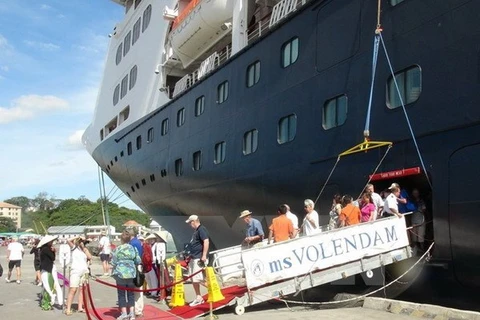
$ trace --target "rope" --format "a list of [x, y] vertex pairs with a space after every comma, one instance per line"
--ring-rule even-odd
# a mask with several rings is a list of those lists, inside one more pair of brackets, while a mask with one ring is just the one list
[[93, 302], [93, 298], [92, 297], [89, 283], [86, 284], [86, 289], [88, 293], [88, 297], [92, 308], [92, 310], [94, 314], [97, 318], [98, 319], [102, 319], [95, 307]]
[[380, 40], [378, 35], [375, 35], [374, 40], [374, 46], [372, 62], [372, 76], [370, 89], [370, 93], [367, 112], [365, 127], [364, 132], [364, 138], [368, 138], [370, 134], [369, 131], [370, 119], [374, 87], [376, 70], [378, 58], [379, 44]]
[[362, 193], [356, 198], [358, 199], [360, 198], [367, 185], [369, 184], [373, 176], [374, 175], [375, 175], [380, 166], [383, 162], [385, 158], [390, 150], [392, 146], [393, 145], [389, 145], [385, 153], [376, 167], [373, 172], [369, 177], [369, 178], [366, 183], [362, 190]]
[[86, 317], [87, 315], [87, 320], [91, 320], [91, 318], [88, 305], [86, 287], [84, 284], [81, 289], [83, 294], [83, 301]]
[[326, 186], [329, 181], [329, 180], [335, 169], [340, 159], [340, 156], [338, 156], [338, 157], [335, 164], [327, 178], [319, 193], [314, 202], [315, 205], [322, 194]]
[[420, 151], [411, 125], [405, 106], [395, 75], [384, 41], [381, 32], [378, 32], [384, 51], [389, 67], [392, 76], [396, 89], [398, 95], [401, 103], [402, 109], [404, 113], [410, 133], [413, 141], [423, 169], [430, 188], [433, 189], [433, 187], [429, 177]]
[[342, 300], [335, 301], [319, 302], [304, 302], [278, 298], [272, 298], [275, 300], [296, 304], [313, 305], [330, 305], [342, 303], [359, 300], [385, 289], [393, 284], [397, 282], [400, 283], [402, 282], [398, 281], [408, 273], [429, 254], [433, 247], [435, 243], [432, 243], [424, 254], [407, 270], [402, 274], [387, 284], [373, 291], [363, 295]]
[[115, 285], [98, 279], [99, 278], [92, 277], [93, 280], [99, 283], [107, 286], [116, 288], [121, 290], [137, 292], [151, 292], [163, 290], [184, 282], [188, 280], [201, 272], [205, 269], [200, 269], [200, 270], [186, 277], [179, 281], [170, 283], [170, 284], [156, 288], [148, 289], [136, 289], [128, 287], [120, 286]]
[[381, 29], [381, 20], [380, 22], [381, 16], [381, 0], [378, 0], [377, 5], [377, 30]]

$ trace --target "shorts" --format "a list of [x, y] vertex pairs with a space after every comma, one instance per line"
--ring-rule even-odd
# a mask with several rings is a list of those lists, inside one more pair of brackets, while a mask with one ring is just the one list
[[21, 266], [21, 260], [10, 260], [8, 266], [9, 270], [11, 270], [15, 267], [20, 268]]
[[102, 262], [105, 261], [109, 262], [110, 260], [110, 254], [100, 254], [100, 259]]
[[[189, 262], [188, 268], [189, 272], [189, 275], [191, 275], [203, 269], [198, 264], [198, 262], [201, 260], [199, 259], [191, 259]], [[203, 281], [204, 279], [203, 272], [199, 272], [190, 279], [193, 283], [197, 283]], [[206, 266], [208, 263], [208, 259], [205, 263]]]
[[69, 286], [71, 288], [77, 288], [83, 285], [83, 283], [86, 278], [87, 272], [75, 272], [75, 271], [70, 273]]
[[41, 270], [41, 266], [39, 261], [35, 261], [34, 264], [34, 269], [35, 271], [39, 271]]

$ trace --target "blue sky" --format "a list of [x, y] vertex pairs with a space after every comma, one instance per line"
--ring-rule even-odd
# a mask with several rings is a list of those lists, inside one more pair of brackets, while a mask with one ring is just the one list
[[[0, 0], [0, 139], [1, 145], [0, 166], [1, 170], [0, 201], [16, 196], [34, 197], [41, 192], [46, 192], [59, 199], [76, 198], [84, 196], [94, 201], [100, 196], [96, 164], [81, 144], [81, 135], [92, 118], [109, 40], [108, 35], [124, 13], [123, 7], [109, 0], [46, 0], [42, 1], [22, 0]], [[115, 201], [120, 205], [136, 208], [124, 195]], [[106, 188], [108, 193], [114, 189], [113, 184], [107, 177]], [[120, 194], [118, 190], [114, 198]]]

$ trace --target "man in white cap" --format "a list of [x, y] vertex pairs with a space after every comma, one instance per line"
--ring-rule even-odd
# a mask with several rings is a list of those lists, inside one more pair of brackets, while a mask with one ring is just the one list
[[209, 246], [209, 237], [207, 229], [201, 224], [198, 215], [192, 215], [185, 221], [195, 230], [188, 246], [188, 253], [192, 259], [189, 262], [189, 275], [196, 274], [191, 279], [196, 296], [196, 297], [190, 304], [190, 306], [195, 306], [204, 303], [204, 301], [200, 293], [200, 282], [203, 281], [203, 272], [200, 272], [202, 268], [199, 264], [200, 260], [202, 265], [208, 264], [207, 257]]
[[244, 245], [247, 247], [250, 247], [257, 243], [261, 242], [264, 237], [264, 232], [260, 221], [252, 217], [252, 212], [248, 210], [245, 210], [240, 213], [239, 219], [243, 219], [247, 226], [246, 232], [246, 236], [242, 243]]
[[389, 189], [391, 193], [389, 194], [385, 200], [384, 205], [384, 211], [383, 216], [386, 217], [396, 216], [400, 218], [402, 216], [398, 209], [398, 204], [397, 199], [400, 195], [400, 189], [397, 184], [393, 184], [387, 189]]

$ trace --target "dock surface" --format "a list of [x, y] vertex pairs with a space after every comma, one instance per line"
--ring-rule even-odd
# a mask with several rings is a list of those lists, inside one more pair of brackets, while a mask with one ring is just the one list
[[[243, 319], [247, 320], [270, 319], [288, 320], [292, 319], [312, 320], [320, 319], [324, 320], [335, 319], [349, 320], [354, 319], [368, 319], [372, 320], [379, 319], [399, 320], [414, 319], [431, 319], [442, 320], [465, 319], [480, 320], [480, 313], [418, 304], [399, 302], [391, 300], [374, 298], [365, 300], [364, 307], [329, 309], [318, 309], [313, 306], [295, 305], [287, 306], [283, 303], [278, 301], [264, 303], [246, 308], [244, 314], [240, 316], [234, 314], [234, 307], [227, 307], [214, 313], [220, 319]], [[22, 283], [17, 285], [14, 281], [6, 284], [5, 279], [7, 274], [6, 247], [2, 246], [0, 250], [0, 261], [4, 269], [4, 274], [0, 282], [0, 313], [4, 319], [30, 319], [41, 320], [64, 319], [87, 319], [86, 315], [82, 313], [76, 313], [67, 317], [60, 308], [49, 311], [42, 311], [39, 305], [39, 298], [42, 288], [33, 285], [35, 274], [33, 266], [33, 255], [29, 254], [30, 249], [25, 248], [26, 252], [22, 264]], [[117, 301], [116, 289], [91, 281], [90, 285], [96, 308], [115, 308]], [[166, 305], [148, 298], [144, 298], [145, 304], [162, 310], [169, 310]], [[95, 256], [91, 268], [93, 275], [100, 275], [102, 271], [99, 259]], [[185, 288], [187, 301], [193, 298], [192, 286], [186, 283]], [[57, 260], [57, 269], [62, 272], [60, 265]], [[102, 279], [113, 283], [113, 279], [103, 278]], [[72, 308], [76, 309], [76, 300]], [[137, 319], [142, 320], [139, 316]]]

